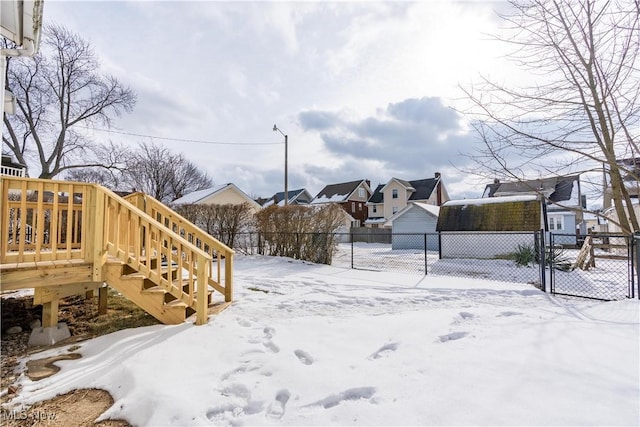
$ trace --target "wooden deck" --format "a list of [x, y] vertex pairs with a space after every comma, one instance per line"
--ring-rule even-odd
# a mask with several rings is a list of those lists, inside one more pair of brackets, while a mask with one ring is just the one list
[[0, 287], [1, 291], [34, 288], [34, 304], [43, 304], [43, 326], [51, 326], [57, 324], [57, 305], [58, 299], [99, 289], [101, 306], [106, 303], [106, 286], [113, 287], [164, 323], [180, 323], [195, 313], [195, 324], [206, 324], [209, 308], [216, 305], [215, 295], [220, 294], [226, 304], [233, 300], [233, 250], [215, 239], [150, 196], [138, 192], [125, 199], [102, 187], [92, 184], [13, 177], [2, 177], [2, 206], [0, 210]]

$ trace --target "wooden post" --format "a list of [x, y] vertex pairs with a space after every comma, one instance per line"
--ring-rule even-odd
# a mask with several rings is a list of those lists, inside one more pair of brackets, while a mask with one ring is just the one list
[[207, 267], [208, 259], [198, 253], [197, 260], [197, 290], [196, 313], [196, 325], [202, 325], [206, 324], [208, 319], [207, 294], [207, 276], [208, 278], [207, 270], [211, 268], [211, 266]]
[[101, 315], [107, 314], [108, 298], [108, 286], [104, 286], [99, 288], [98, 293], [99, 291], [98, 300], [98, 314]]
[[55, 299], [51, 301], [43, 304], [42, 315], [42, 326], [47, 327], [56, 326], [58, 323], [58, 314], [59, 300]]
[[225, 257], [225, 301], [230, 303], [233, 299], [233, 253], [227, 253]]
[[105, 207], [105, 195], [99, 190], [98, 186], [91, 186], [91, 193], [94, 200], [95, 211], [92, 221], [93, 226], [88, 238], [92, 238], [93, 240], [91, 245], [89, 245], [92, 249], [90, 256], [93, 263], [92, 278], [95, 282], [103, 282], [103, 261], [105, 238], [106, 222]]

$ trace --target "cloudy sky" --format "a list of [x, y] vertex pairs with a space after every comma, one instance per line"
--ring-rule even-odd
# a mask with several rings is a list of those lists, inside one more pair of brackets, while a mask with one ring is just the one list
[[480, 197], [485, 184], [459, 172], [468, 160], [460, 153], [470, 153], [478, 140], [465, 124], [465, 119], [453, 109], [463, 109], [465, 102], [459, 85], [468, 86], [481, 74], [508, 81], [514, 75], [502, 57], [504, 48], [488, 37], [502, 25], [495, 11], [506, 6], [501, 2], [478, 1], [364, 2], [270, 2], [71, 1], [46, 0], [44, 12], [46, 21], [64, 25], [92, 42], [104, 70], [135, 90], [139, 98], [134, 112], [116, 120], [110, 132], [95, 132], [96, 137], [129, 144], [152, 142], [183, 154], [220, 184], [232, 182], [252, 196], [269, 196], [284, 189], [284, 137], [272, 129], [275, 123], [289, 138], [289, 190], [306, 187], [314, 196], [327, 184], [369, 178], [373, 186], [395, 177], [408, 180], [428, 178], [440, 171], [451, 197]]

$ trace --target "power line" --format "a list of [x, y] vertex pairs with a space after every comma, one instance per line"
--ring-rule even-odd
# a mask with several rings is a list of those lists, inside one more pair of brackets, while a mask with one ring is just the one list
[[186, 139], [165, 137], [141, 134], [134, 133], [128, 132], [118, 131], [107, 129], [91, 128], [82, 126], [78, 126], [86, 129], [103, 132], [124, 135], [163, 140], [180, 142], [199, 143], [204, 144], [227, 145], [248, 145], [252, 146], [263, 145], [281, 145], [283, 142], [271, 142], [267, 143], [249, 142], [230, 142], [212, 141], [200, 140]]

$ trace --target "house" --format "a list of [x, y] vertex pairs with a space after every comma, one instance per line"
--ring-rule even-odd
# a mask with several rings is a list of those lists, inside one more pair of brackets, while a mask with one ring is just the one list
[[2, 154], [1, 162], [0, 175], [22, 177], [26, 177], [26, 166], [18, 163], [14, 161], [11, 155], [6, 154]]
[[364, 223], [367, 218], [367, 208], [366, 204], [372, 193], [369, 180], [358, 180], [349, 182], [327, 185], [321, 190], [311, 202], [314, 205], [320, 205], [330, 203], [334, 203], [338, 204], [351, 216], [360, 223]]
[[[607, 218], [606, 222], [607, 224], [605, 232], [617, 234], [622, 232], [622, 228], [618, 224], [618, 214], [615, 208], [612, 206], [602, 211], [603, 215]], [[633, 210], [637, 218], [640, 218], [640, 204], [635, 198], [632, 202]], [[625, 203], [624, 208], [625, 213], [629, 218], [629, 209]]]
[[446, 202], [440, 209], [436, 229], [440, 234], [440, 249], [442, 258], [482, 258], [489, 259], [503, 256], [517, 251], [519, 246], [536, 246], [538, 232], [545, 229], [544, 210], [545, 206], [541, 196], [535, 195], [521, 195], [474, 199], [453, 200]]
[[334, 232], [336, 237], [336, 241], [340, 243], [347, 243], [351, 242], [351, 228], [355, 227], [360, 222], [347, 212], [343, 210], [343, 216], [342, 221], [340, 225]]
[[385, 184], [379, 184], [374, 191], [367, 202], [368, 212], [368, 217], [365, 222], [365, 226], [373, 228], [379, 228], [383, 227], [386, 221], [384, 214], [384, 202], [382, 188], [384, 188]]
[[[618, 166], [621, 170], [622, 180], [625, 187], [631, 199], [640, 199], [640, 158], [628, 158], [617, 161]], [[610, 185], [605, 182], [605, 187], [603, 203], [603, 209], [606, 210], [612, 206], [612, 191]]]
[[248, 203], [254, 213], [260, 210], [261, 206], [235, 185], [231, 183], [226, 184], [193, 192], [175, 200], [171, 203], [172, 205], [193, 204], [216, 204], [220, 205], [229, 204], [237, 204]]
[[367, 204], [369, 208], [368, 213], [368, 219], [364, 224], [371, 227], [390, 226], [387, 221], [395, 214], [405, 207], [408, 202], [421, 202], [436, 206], [440, 206], [450, 198], [442, 181], [440, 173], [436, 172], [434, 178], [423, 179], [411, 181], [407, 181], [396, 178], [391, 178], [386, 184], [378, 186], [370, 198]]
[[[587, 226], [583, 219], [583, 212], [586, 207], [586, 197], [581, 194], [579, 175], [563, 176], [515, 182], [501, 182], [497, 180], [486, 186], [482, 197], [499, 197], [530, 194], [543, 196], [546, 203], [546, 219], [549, 232], [556, 234], [573, 235], [578, 234], [586, 234]], [[556, 236], [555, 241], [562, 244], [576, 244], [575, 236]]]
[[[306, 205], [310, 204], [313, 198], [309, 192], [305, 188], [300, 189], [287, 191], [288, 201], [288, 205]], [[273, 205], [284, 206], [284, 192], [278, 192], [268, 199], [261, 207], [267, 207]]]
[[436, 229], [440, 207], [421, 202], [409, 202], [407, 206], [390, 218], [388, 222], [391, 223], [392, 231], [392, 249], [425, 249], [435, 251], [439, 250], [439, 241]]

